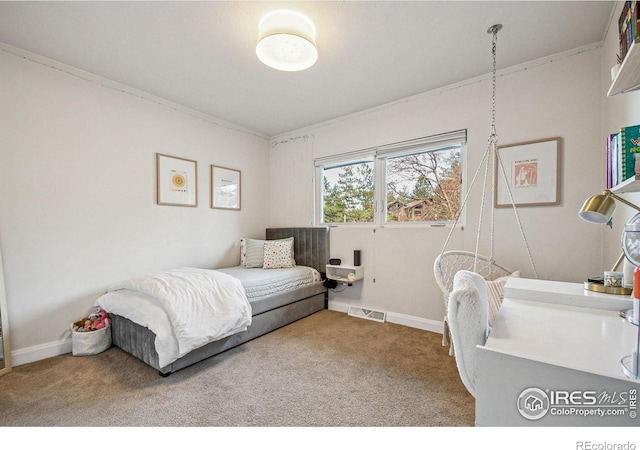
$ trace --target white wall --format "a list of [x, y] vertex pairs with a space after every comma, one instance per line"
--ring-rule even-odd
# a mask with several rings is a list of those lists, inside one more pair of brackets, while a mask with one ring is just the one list
[[[186, 265], [211, 268], [239, 263], [239, 239], [243, 236], [262, 237], [268, 224], [269, 178], [269, 142], [263, 137], [103, 79], [9, 47], [0, 47], [0, 121], [2, 128], [0, 135], [0, 243], [3, 254], [13, 359], [15, 365], [70, 350], [68, 325], [84, 316], [96, 298], [115, 282], [151, 271]], [[156, 205], [156, 152], [198, 161], [198, 208]], [[209, 168], [210, 163], [242, 170], [242, 211], [215, 210], [209, 207]]]
[[[557, 136], [562, 137], [561, 205], [545, 207], [523, 207], [518, 210], [539, 278], [580, 282], [601, 271], [601, 248], [589, 244], [600, 239], [600, 229], [579, 219], [577, 213], [585, 198], [602, 187], [601, 63], [599, 46], [594, 45], [498, 72], [497, 85], [497, 131], [502, 145]], [[289, 167], [271, 165], [271, 184], [284, 192], [296, 192], [296, 197], [313, 198], [313, 184], [286, 177], [286, 173], [310, 173], [314, 158], [467, 128], [468, 136], [466, 175], [468, 180], [472, 177], [486, 149], [490, 125], [491, 79], [489, 75], [463, 83], [420, 95], [272, 139], [272, 152], [289, 153], [296, 158]], [[352, 263], [353, 249], [362, 249], [366, 279], [341, 293], [330, 293], [330, 308], [344, 310], [350, 305], [360, 305], [389, 312], [389, 320], [440, 331], [444, 305], [433, 274], [433, 262], [442, 249], [450, 228], [376, 228], [366, 227], [356, 228], [338, 227], [331, 230], [331, 254], [348, 264]], [[496, 213], [495, 258], [512, 269], [520, 269], [525, 277], [535, 277], [511, 209], [498, 209]], [[464, 232], [457, 231], [446, 250], [475, 248], [479, 212], [481, 185], [477, 183], [470, 196]], [[304, 225], [312, 220], [312, 207], [298, 207], [295, 200], [282, 197], [271, 201], [271, 223], [276, 224], [287, 211], [295, 224]], [[487, 253], [489, 239], [488, 234], [482, 239], [481, 252]], [[312, 145], [312, 154], [302, 159], [298, 151], [305, 153], [309, 141]]]
[[[608, 97], [606, 95], [611, 83], [611, 67], [616, 64], [616, 55], [620, 53], [617, 26], [617, 21], [622, 9], [623, 2], [620, 2], [612, 17], [607, 34], [602, 47], [602, 79], [601, 94], [604, 99], [603, 106], [603, 133], [600, 138], [601, 146], [604, 152], [606, 140], [609, 134], [619, 132], [622, 127], [640, 124], [640, 90]], [[617, 207], [613, 220], [614, 226], [612, 230], [607, 227], [601, 227], [601, 243], [603, 251], [602, 270], [610, 270], [621, 253], [621, 235], [624, 229], [624, 225], [637, 211], [617, 201]], [[594, 194], [599, 193], [605, 188], [605, 160], [603, 156], [600, 168], [601, 182]], [[640, 193], [627, 193], [623, 197], [640, 206]]]

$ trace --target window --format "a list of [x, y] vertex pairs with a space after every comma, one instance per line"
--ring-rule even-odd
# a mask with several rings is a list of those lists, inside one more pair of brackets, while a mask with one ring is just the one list
[[455, 132], [316, 160], [316, 223], [321, 224], [360, 224], [364, 223], [382, 225], [413, 223], [454, 222], [461, 205], [463, 147], [466, 141], [466, 130]]
[[374, 218], [374, 164], [372, 159], [368, 161], [351, 162], [335, 166], [324, 167], [323, 172], [323, 223], [352, 223], [373, 222]]
[[442, 149], [430, 150], [386, 158], [385, 182], [386, 188], [386, 222], [431, 222], [454, 221], [457, 213], [460, 208], [461, 176], [461, 145]]

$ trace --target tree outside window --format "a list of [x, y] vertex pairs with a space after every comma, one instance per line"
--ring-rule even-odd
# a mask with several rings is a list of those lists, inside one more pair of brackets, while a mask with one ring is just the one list
[[386, 170], [387, 206], [386, 222], [415, 222], [454, 221], [460, 207], [461, 176], [460, 147], [452, 149], [424, 152], [387, 158]]
[[373, 222], [374, 218], [374, 210], [373, 206], [374, 188], [373, 161], [368, 161], [344, 165], [324, 170], [324, 223]]
[[461, 138], [454, 143], [449, 135], [441, 147], [427, 141], [421, 150], [414, 142], [408, 143], [405, 151], [397, 146], [393, 149], [385, 148], [361, 154], [358, 160], [339, 160], [324, 164], [316, 162], [318, 186], [320, 191], [319, 204], [320, 223], [327, 224], [374, 223], [380, 225], [387, 224], [452, 222], [456, 220], [461, 206], [462, 174], [462, 150], [467, 136], [457, 133]]

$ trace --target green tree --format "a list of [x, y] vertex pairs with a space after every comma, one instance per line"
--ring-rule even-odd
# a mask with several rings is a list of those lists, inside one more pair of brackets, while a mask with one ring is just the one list
[[345, 205], [340, 196], [338, 189], [332, 187], [326, 176], [324, 178], [324, 221], [327, 223], [334, 223], [341, 222]]
[[335, 185], [332, 186], [325, 175], [324, 180], [324, 221], [328, 223], [351, 222], [371, 222], [373, 218], [373, 209], [374, 181], [372, 163], [360, 163], [340, 167]]

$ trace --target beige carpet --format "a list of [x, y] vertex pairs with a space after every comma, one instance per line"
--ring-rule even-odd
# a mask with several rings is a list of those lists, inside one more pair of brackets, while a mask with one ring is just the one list
[[31, 426], [123, 426], [326, 427], [391, 427], [474, 426], [474, 400], [462, 385], [452, 358], [441, 344], [441, 335], [398, 325], [355, 318], [342, 313], [325, 310], [164, 378], [153, 369], [114, 347], [101, 354], [87, 357], [74, 357], [68, 354], [17, 367], [9, 374], [0, 378], [0, 425], [16, 427]]

